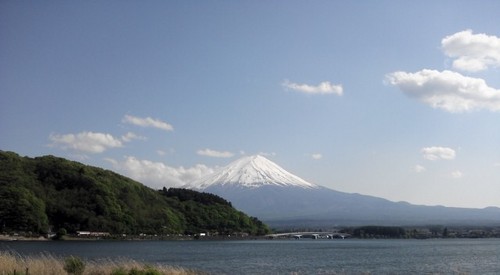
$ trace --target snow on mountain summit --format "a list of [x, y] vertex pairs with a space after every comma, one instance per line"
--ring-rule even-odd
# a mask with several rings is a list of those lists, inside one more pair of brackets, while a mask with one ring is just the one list
[[310, 183], [290, 173], [273, 162], [262, 156], [258, 155], [254, 155], [241, 158], [220, 169], [212, 174], [208, 175], [193, 182], [189, 185], [194, 188], [202, 190], [215, 185], [224, 186], [240, 186], [250, 188], [254, 188], [267, 185], [283, 186], [281, 187], [290, 186], [299, 187], [308, 189], [313, 188], [318, 188], [319, 186]]

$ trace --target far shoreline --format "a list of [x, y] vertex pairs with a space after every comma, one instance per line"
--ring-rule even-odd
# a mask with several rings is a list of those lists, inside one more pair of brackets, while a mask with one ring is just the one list
[[60, 239], [55, 239], [49, 238], [42, 236], [34, 236], [10, 235], [0, 234], [0, 242], [20, 241], [47, 242], [81, 241], [200, 241], [223, 240], [264, 240], [269, 238], [266, 236], [209, 236], [201, 237], [188, 235], [176, 236], [172, 235], [168, 236], [147, 236], [113, 237], [81, 237], [69, 235], [65, 235]]
[[52, 241], [42, 236], [34, 237], [28, 237], [19, 235], [19, 236], [4, 235], [0, 234], [0, 241]]

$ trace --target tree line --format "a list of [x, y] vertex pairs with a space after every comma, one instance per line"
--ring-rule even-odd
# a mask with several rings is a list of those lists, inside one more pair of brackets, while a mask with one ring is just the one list
[[0, 151], [0, 232], [16, 231], [43, 234], [50, 231], [56, 232], [60, 229], [65, 229], [70, 233], [78, 231], [103, 231], [115, 234], [190, 234], [200, 232], [214, 232], [223, 233], [244, 232], [255, 235], [269, 233], [268, 227], [259, 220], [234, 209], [229, 202], [215, 195], [184, 189], [171, 189], [154, 190], [128, 178], [111, 171], [52, 156], [47, 156], [32, 158], [20, 156], [13, 152]]

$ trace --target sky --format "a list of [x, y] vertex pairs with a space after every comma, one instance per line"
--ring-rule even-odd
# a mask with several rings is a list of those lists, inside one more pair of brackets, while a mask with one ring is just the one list
[[23, 156], [53, 155], [112, 170], [133, 178], [153, 188], [181, 186], [243, 156], [260, 154], [307, 181], [344, 192], [365, 194], [415, 204], [481, 208], [500, 204], [500, 1], [391, 1], [224, 1], [24, 1], [0, 0], [0, 150], [13, 151]]

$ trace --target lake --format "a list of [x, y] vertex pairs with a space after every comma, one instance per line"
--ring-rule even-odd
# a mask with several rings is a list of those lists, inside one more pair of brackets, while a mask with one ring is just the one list
[[52, 242], [0, 242], [0, 250], [17, 252], [23, 255], [37, 255], [41, 253], [49, 253], [56, 256], [64, 257], [72, 255], [90, 260], [128, 258], [140, 261], [197, 269], [213, 274], [383, 274], [500, 274], [500, 239], [445, 239], [411, 240], [360, 240], [356, 239], [334, 240], [319, 240], [304, 239], [296, 240], [196, 241], [74, 241]]

